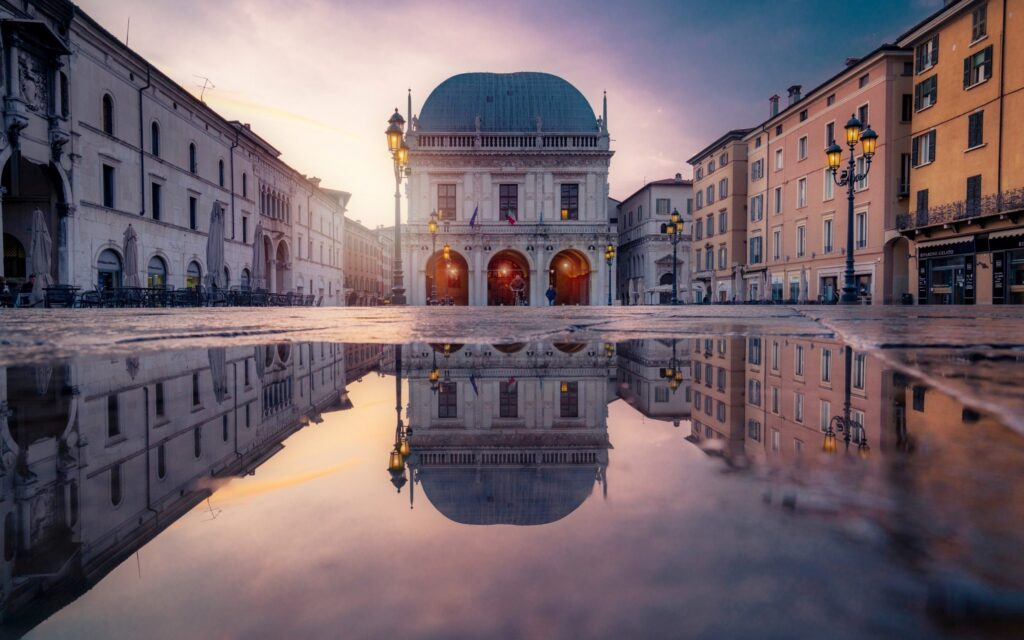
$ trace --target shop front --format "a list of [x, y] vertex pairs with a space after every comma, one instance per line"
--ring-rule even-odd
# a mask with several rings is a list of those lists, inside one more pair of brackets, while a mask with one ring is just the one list
[[918, 299], [921, 304], [974, 304], [976, 300], [976, 248], [975, 237], [920, 243], [917, 246], [918, 270]]
[[1024, 229], [1015, 229], [1002, 232], [991, 233], [989, 237], [989, 248], [992, 253], [992, 268], [993, 304], [1024, 304]]

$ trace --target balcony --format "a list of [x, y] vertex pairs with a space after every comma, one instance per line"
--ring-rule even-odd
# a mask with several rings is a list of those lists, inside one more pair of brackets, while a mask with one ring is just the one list
[[601, 134], [434, 134], [422, 133], [415, 135], [411, 141], [413, 150], [436, 151], [495, 150], [552, 150], [575, 149], [602, 149]]
[[902, 232], [911, 230], [924, 231], [932, 227], [947, 226], [957, 227], [972, 223], [984, 227], [988, 218], [1008, 216], [1015, 222], [1024, 209], [1024, 188], [1020, 188], [986, 196], [975, 202], [965, 200], [950, 203], [920, 211], [897, 216], [896, 225], [898, 230]]

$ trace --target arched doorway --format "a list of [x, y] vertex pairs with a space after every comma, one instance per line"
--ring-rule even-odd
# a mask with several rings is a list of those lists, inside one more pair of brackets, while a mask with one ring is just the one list
[[111, 249], [105, 249], [99, 255], [97, 261], [97, 286], [100, 290], [118, 288], [122, 286], [123, 276], [123, 270], [121, 257], [117, 252]]
[[520, 305], [528, 304], [530, 292], [529, 273], [529, 265], [527, 259], [520, 253], [510, 250], [503, 250], [494, 255], [488, 263], [487, 272], [487, 306], [515, 306], [518, 299]]
[[185, 287], [189, 289], [195, 289], [202, 283], [202, 271], [200, 265], [195, 261], [191, 261], [188, 265], [186, 272], [185, 283]]
[[290, 265], [289, 249], [286, 242], [282, 241], [278, 243], [276, 254], [276, 292], [283, 293], [289, 290], [288, 284], [291, 272]]
[[450, 251], [448, 260], [443, 259], [443, 251], [439, 251], [428, 259], [425, 268], [425, 299], [429, 303], [431, 299], [432, 287], [436, 281], [436, 298], [439, 304], [444, 304], [447, 299], [456, 306], [465, 306], [469, 304], [469, 272], [467, 260], [456, 251]]
[[[64, 188], [60, 177], [52, 165], [37, 164], [16, 155], [4, 165], [0, 182], [3, 188], [4, 275], [10, 284], [19, 285], [32, 274], [33, 268], [27, 261], [33, 260], [31, 254], [33, 221], [35, 209], [41, 211], [51, 239], [51, 248], [49, 260], [51, 282], [58, 282], [58, 276], [67, 266], [60, 264], [63, 239], [59, 212], [65, 208]], [[18, 275], [8, 269], [8, 247], [14, 253], [18, 244], [22, 248], [17, 257], [10, 255], [10, 261], [19, 265]]]
[[911, 294], [909, 275], [909, 241], [903, 237], [897, 237], [884, 246], [884, 262], [887, 272], [884, 282], [884, 298], [886, 303], [898, 304], [902, 302], [905, 295]]
[[[664, 273], [659, 280], [659, 286], [667, 286], [671, 289], [674, 284], [674, 277], [672, 273]], [[672, 292], [670, 291], [659, 291], [659, 304], [671, 304], [672, 300]]]
[[166, 286], [167, 269], [166, 264], [162, 258], [158, 256], [153, 256], [148, 263], [147, 272], [147, 287], [154, 288], [160, 288]]
[[564, 250], [555, 255], [549, 266], [549, 282], [555, 289], [555, 305], [590, 305], [590, 266], [586, 257], [577, 250]]
[[13, 282], [23, 281], [27, 276], [27, 267], [25, 247], [19, 239], [13, 235], [5, 232], [3, 235], [3, 255], [4, 277]]
[[250, 290], [250, 270], [247, 268], [243, 268], [240, 277], [240, 286], [241, 290], [246, 291]]

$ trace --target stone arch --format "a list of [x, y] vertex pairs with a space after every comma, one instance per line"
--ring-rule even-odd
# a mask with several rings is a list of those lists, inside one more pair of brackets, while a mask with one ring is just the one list
[[[35, 163], [23, 156], [14, 156], [9, 148], [0, 153], [1, 173], [0, 182], [4, 190], [2, 215], [4, 235], [9, 235], [24, 247], [26, 255], [25, 278], [31, 275], [31, 231], [35, 209], [42, 211], [44, 220], [51, 239], [50, 266], [50, 277], [52, 282], [67, 281], [70, 271], [67, 243], [63, 241], [66, 230], [62, 225], [62, 217], [67, 214], [71, 190], [67, 174], [61, 165], [53, 162]], [[16, 279], [12, 284], [20, 284]]]
[[515, 306], [518, 288], [519, 305], [528, 304], [530, 297], [530, 279], [531, 265], [528, 257], [518, 251], [511, 249], [504, 249], [498, 251], [491, 256], [487, 264], [486, 278], [487, 284], [487, 306]]
[[276, 292], [282, 293], [290, 289], [291, 275], [291, 257], [290, 248], [286, 240], [282, 238], [277, 244], [273, 255], [276, 262]]
[[462, 254], [454, 250], [450, 250], [448, 262], [443, 259], [443, 251], [439, 250], [428, 258], [425, 264], [424, 271], [425, 301], [431, 302], [432, 294], [436, 294], [436, 299], [440, 305], [446, 300], [450, 299], [455, 306], [467, 306], [469, 302], [470, 274], [468, 262]]
[[[671, 288], [674, 284], [674, 273], [668, 272], [661, 275], [658, 282], [659, 287], [667, 285]], [[659, 304], [671, 304], [672, 298], [672, 291], [659, 291]]]
[[[170, 262], [161, 252], [157, 251], [147, 260], [146, 267], [146, 286], [151, 287], [165, 287], [171, 274], [170, 267]], [[159, 271], [162, 266], [162, 273]], [[160, 263], [158, 266], [157, 261]]]
[[549, 282], [555, 289], [555, 305], [590, 305], [591, 266], [589, 260], [581, 251], [574, 249], [566, 249], [558, 252], [551, 260], [548, 268]]

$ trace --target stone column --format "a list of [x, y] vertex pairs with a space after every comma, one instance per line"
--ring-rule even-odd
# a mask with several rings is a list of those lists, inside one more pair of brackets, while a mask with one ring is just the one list
[[472, 272], [468, 282], [470, 287], [469, 296], [471, 306], [486, 306], [487, 301], [486, 296], [486, 278], [484, 272], [482, 247], [476, 246], [474, 249], [472, 259]]
[[269, 261], [268, 280], [268, 290], [272, 293], [278, 293], [277, 288], [277, 263], [276, 259], [272, 259]]

